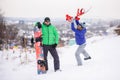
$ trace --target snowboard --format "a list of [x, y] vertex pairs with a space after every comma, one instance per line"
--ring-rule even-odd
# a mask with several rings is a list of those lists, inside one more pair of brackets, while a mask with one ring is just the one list
[[46, 72], [45, 66], [44, 55], [43, 53], [41, 43], [42, 45], [41, 36], [42, 36], [41, 29], [39, 29], [36, 25], [34, 28], [34, 32], [35, 46], [36, 57], [37, 63], [37, 73], [40, 74], [45, 74]]

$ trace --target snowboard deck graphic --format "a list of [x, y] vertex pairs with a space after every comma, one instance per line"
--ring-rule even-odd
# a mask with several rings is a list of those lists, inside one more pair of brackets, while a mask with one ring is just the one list
[[[42, 49], [41, 43], [42, 43], [40, 38], [41, 38], [42, 33], [41, 33], [40, 29], [37, 29], [35, 30], [34, 31], [35, 46], [36, 56], [37, 64], [37, 73], [40, 74], [45, 74], [46, 72], [45, 66], [44, 55]], [[37, 26], [34, 27], [37, 28]]]

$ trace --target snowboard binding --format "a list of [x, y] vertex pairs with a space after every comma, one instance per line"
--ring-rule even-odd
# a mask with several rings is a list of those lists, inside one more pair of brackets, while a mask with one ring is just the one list
[[42, 67], [46, 65], [45, 61], [43, 60], [38, 60], [37, 62], [39, 66], [40, 64], [40, 67]]

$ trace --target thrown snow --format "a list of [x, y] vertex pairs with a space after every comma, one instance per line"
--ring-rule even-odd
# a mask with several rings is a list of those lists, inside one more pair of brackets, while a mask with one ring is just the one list
[[[49, 71], [45, 74], [41, 75], [37, 75], [36, 68], [36, 66], [35, 53], [30, 53], [32, 54], [27, 53], [28, 58], [28, 62], [24, 63], [25, 64], [20, 64], [20, 59], [18, 54], [21, 52], [18, 50], [14, 52], [17, 52], [13, 54], [12, 51], [0, 52], [0, 80], [120, 80], [120, 75], [119, 77], [120, 71], [120, 49], [120, 36], [104, 36], [102, 37], [94, 37], [87, 40], [87, 44], [86, 49], [92, 58], [91, 60], [85, 61], [83, 59], [84, 57], [81, 55], [82, 60], [83, 60], [83, 66], [77, 66], [77, 65], [74, 54], [75, 54], [75, 50], [77, 49], [77, 45], [70, 46], [66, 46], [62, 48], [59, 48], [57, 49], [60, 57], [61, 70], [63, 71], [59, 72], [54, 72], [53, 65], [53, 60], [51, 56], [49, 54]], [[7, 56], [2, 54], [7, 52], [8, 60], [5, 59], [6, 57]]]

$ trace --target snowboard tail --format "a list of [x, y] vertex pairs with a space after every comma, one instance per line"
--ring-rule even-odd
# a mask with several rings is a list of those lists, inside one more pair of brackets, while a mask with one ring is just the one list
[[37, 68], [38, 74], [45, 74], [46, 72], [45, 65], [46, 65], [44, 60], [39, 60], [41, 59], [37, 60]]

